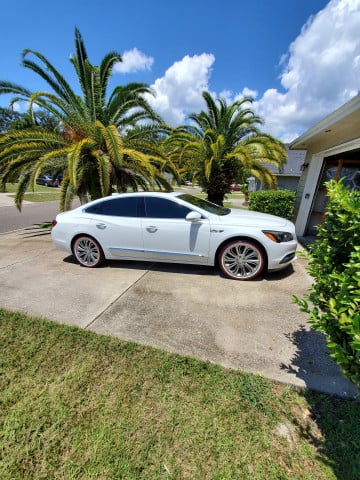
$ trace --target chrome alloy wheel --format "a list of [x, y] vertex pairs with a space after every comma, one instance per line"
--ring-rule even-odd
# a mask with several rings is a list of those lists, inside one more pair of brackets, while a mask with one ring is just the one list
[[102, 250], [98, 242], [89, 236], [83, 235], [76, 239], [73, 245], [73, 253], [76, 259], [82, 266], [89, 267], [97, 267], [101, 263], [103, 259], [103, 255]]
[[260, 274], [264, 267], [265, 263], [263, 253], [259, 247], [247, 241], [242, 241], [238, 240], [228, 244], [222, 249], [219, 255], [219, 264], [223, 273], [230, 278], [238, 280], [249, 280], [254, 278]]

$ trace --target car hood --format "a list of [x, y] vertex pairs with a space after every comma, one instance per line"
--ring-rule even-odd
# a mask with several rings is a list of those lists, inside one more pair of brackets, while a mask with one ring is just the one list
[[283, 228], [288, 225], [289, 227], [292, 226], [291, 222], [283, 218], [268, 214], [260, 212], [245, 210], [236, 209], [232, 209], [228, 215], [222, 216], [217, 217], [220, 224], [226, 225], [232, 225], [236, 226], [240, 225], [257, 227], [266, 228]]

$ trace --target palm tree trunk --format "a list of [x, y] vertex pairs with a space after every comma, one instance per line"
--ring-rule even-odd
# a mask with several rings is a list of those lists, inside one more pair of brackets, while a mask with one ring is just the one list
[[216, 204], [220, 206], [223, 206], [224, 196], [224, 194], [217, 192], [207, 192], [207, 197], [208, 201], [209, 201]]
[[87, 193], [83, 194], [80, 194], [78, 195], [80, 200], [81, 205], [83, 205], [89, 202], [89, 197]]

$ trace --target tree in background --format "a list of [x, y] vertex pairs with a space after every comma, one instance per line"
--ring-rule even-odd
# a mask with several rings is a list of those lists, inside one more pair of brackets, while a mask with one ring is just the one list
[[35, 117], [37, 107], [56, 118], [57, 127], [51, 131], [37, 128], [22, 128], [5, 133], [0, 139], [0, 180], [2, 184], [15, 175], [20, 178], [15, 198], [16, 205], [20, 210], [25, 190], [34, 187], [37, 176], [48, 171], [64, 171], [60, 208], [64, 210], [69, 208], [74, 195], [78, 195], [82, 203], [87, 201], [89, 195], [93, 199], [110, 194], [114, 185], [118, 191], [124, 191], [127, 187], [147, 189], [155, 185], [167, 189], [171, 188], [163, 174], [165, 170], [176, 173], [154, 139], [162, 129], [162, 121], [151, 108], [143, 95], [153, 93], [147, 85], [140, 83], [118, 86], [108, 95], [108, 86], [114, 65], [122, 60], [119, 53], [109, 52], [98, 67], [90, 63], [80, 31], [75, 29], [75, 53], [70, 59], [76, 73], [82, 96], [77, 95], [59, 71], [40, 52], [25, 50], [22, 55], [22, 65], [39, 75], [50, 87], [51, 92], [43, 91], [33, 92], [19, 85], [4, 81], [0, 81], [0, 93], [14, 95], [11, 104], [21, 101], [29, 102], [28, 116]]
[[0, 134], [6, 133], [8, 130], [12, 128], [12, 124], [17, 120], [20, 118], [20, 114], [17, 112], [12, 111], [11, 109], [0, 107]]
[[31, 113], [27, 112], [21, 113], [8, 108], [0, 107], [0, 133], [6, 133], [13, 130], [20, 130], [28, 128], [36, 128], [51, 131], [57, 128], [58, 122], [54, 116], [43, 110], [37, 110]]
[[178, 127], [166, 142], [172, 159], [177, 165], [184, 176], [188, 172], [192, 172], [193, 180], [198, 182], [208, 196], [208, 200], [222, 206], [225, 195], [231, 191], [230, 185], [238, 179], [248, 175], [252, 175], [259, 179], [265, 188], [276, 188], [276, 179], [272, 172], [262, 164], [267, 163], [281, 169], [286, 162], [287, 158], [286, 150], [281, 142], [273, 137], [260, 131], [258, 127], [262, 122], [247, 105], [253, 101], [249, 96], [228, 105], [224, 99], [214, 100], [208, 92], [203, 92], [203, 97], [207, 106], [207, 111], [191, 114], [188, 118], [192, 121], [193, 125]]

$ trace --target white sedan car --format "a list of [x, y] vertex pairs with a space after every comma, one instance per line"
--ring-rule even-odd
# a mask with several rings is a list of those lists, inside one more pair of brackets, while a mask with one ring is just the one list
[[294, 225], [286, 219], [258, 212], [221, 207], [189, 194], [178, 192], [168, 193], [146, 192], [139, 192], [116, 195], [96, 200], [70, 211], [59, 214], [53, 222], [52, 239], [58, 248], [72, 254], [81, 265], [87, 267], [98, 267], [104, 259], [155, 261], [209, 265], [218, 265], [224, 274], [231, 279], [242, 280], [255, 279], [264, 269], [278, 270], [286, 266], [294, 260], [297, 246]]

